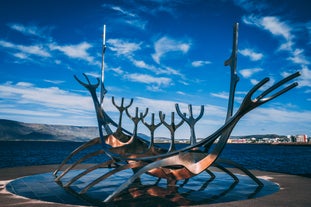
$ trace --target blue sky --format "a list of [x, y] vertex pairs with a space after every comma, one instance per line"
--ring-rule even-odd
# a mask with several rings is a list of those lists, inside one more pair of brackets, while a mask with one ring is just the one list
[[[311, 3], [307, 0], [285, 1], [280, 5], [279, 1], [211, 0], [167, 1], [163, 0], [133, 1], [66, 0], [62, 1], [46, 0], [0, 0], [0, 117], [24, 122], [89, 126], [96, 125], [95, 113], [88, 92], [74, 80], [73, 74], [83, 79], [82, 73], [88, 74], [95, 83], [95, 77], [100, 77], [103, 24], [106, 24], [105, 84], [108, 91], [105, 101], [106, 111], [116, 118], [116, 111], [111, 102], [111, 97], [116, 96], [116, 102], [120, 102], [123, 96], [127, 104], [130, 98], [134, 98], [132, 110], [137, 106], [142, 111], [147, 107], [156, 114], [160, 110], [167, 114], [168, 120], [175, 103], [179, 103], [185, 112], [188, 104], [193, 104], [194, 115], [199, 114], [200, 105], [205, 105], [205, 114], [196, 127], [198, 137], [208, 136], [225, 122], [230, 74], [230, 68], [224, 66], [224, 61], [231, 55], [232, 37], [232, 28], [235, 22], [239, 22], [239, 48], [237, 69], [240, 80], [237, 87], [235, 105], [236, 110], [243, 97], [250, 88], [264, 77], [271, 77], [270, 83], [276, 82], [289, 74], [300, 71], [302, 75], [298, 79], [299, 86], [286, 94], [251, 112], [241, 119], [232, 135], [276, 133], [284, 135], [311, 134], [311, 46]], [[178, 130], [177, 136], [182, 137], [187, 136], [188, 128]], [[168, 135], [164, 127], [155, 133], [159, 136]], [[124, 125], [130, 128], [132, 123], [125, 120]]]

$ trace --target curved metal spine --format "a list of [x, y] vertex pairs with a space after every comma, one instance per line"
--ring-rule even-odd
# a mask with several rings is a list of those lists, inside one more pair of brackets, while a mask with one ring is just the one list
[[257, 186], [263, 186], [264, 184], [254, 175], [248, 170], [240, 164], [237, 163], [231, 160], [221, 158], [217, 159], [216, 164], [221, 163], [222, 163], [234, 166], [235, 167], [243, 172], [247, 175], [259, 185]]
[[89, 147], [94, 145], [99, 144], [100, 140], [99, 136], [98, 138], [95, 138], [82, 145], [77, 148], [66, 157], [54, 172], [53, 174], [56, 178], [58, 172], [59, 172], [64, 165], [75, 155], [81, 151]]
[[104, 150], [102, 149], [96, 151], [95, 152], [89, 153], [84, 156], [74, 163], [64, 170], [61, 175], [56, 178], [55, 181], [61, 181], [59, 180], [63, 177], [72, 169], [77, 165], [86, 160], [92, 157], [96, 156], [100, 154], [104, 154]]
[[100, 163], [88, 168], [82, 172], [71, 179], [71, 180], [62, 186], [67, 187], [68, 187], [73, 183], [83, 176], [99, 168], [103, 168], [113, 164], [117, 161], [114, 160], [109, 160], [103, 163]]
[[84, 194], [85, 193], [92, 187], [100, 182], [101, 182], [111, 176], [117, 173], [118, 172], [128, 169], [134, 169], [141, 166], [145, 165], [145, 163], [139, 162], [132, 162], [125, 164], [114, 169], [110, 171], [96, 179], [85, 187], [80, 191], [80, 194]]

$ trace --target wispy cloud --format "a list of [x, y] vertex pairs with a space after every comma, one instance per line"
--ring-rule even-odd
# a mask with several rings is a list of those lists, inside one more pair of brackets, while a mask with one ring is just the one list
[[70, 58], [79, 59], [85, 60], [86, 61], [91, 64], [99, 64], [94, 61], [94, 57], [89, 54], [88, 49], [93, 48], [91, 47], [93, 46], [86, 42], [83, 42], [76, 45], [67, 45], [63, 46], [57, 45], [54, 43], [49, 45], [50, 49], [52, 50], [56, 50], [60, 51]]
[[155, 53], [152, 56], [155, 62], [159, 64], [161, 58], [168, 53], [173, 52], [179, 52], [183, 54], [187, 53], [190, 48], [191, 43], [183, 41], [170, 38], [166, 36], [157, 40], [154, 44]]
[[257, 16], [252, 15], [248, 16], [244, 16], [243, 18], [243, 22], [249, 25], [253, 25], [265, 30], [269, 31], [272, 35], [277, 36], [283, 38], [283, 42], [280, 47], [279, 49], [282, 50], [292, 50], [294, 36], [291, 34], [292, 30], [292, 29], [286, 22], [282, 22], [279, 17], [271, 16], [259, 17]]
[[311, 63], [310, 62], [309, 59], [308, 61], [304, 54], [304, 50], [302, 49], [295, 49], [292, 53], [290, 57], [288, 57], [288, 60], [290, 60], [295, 63], [299, 64], [303, 64], [307, 65]]
[[221, 92], [219, 93], [210, 93], [210, 95], [218, 98], [224, 99], [228, 99], [229, 95], [229, 93], [227, 92]]
[[239, 50], [239, 53], [243, 55], [244, 56], [248, 57], [253, 61], [257, 61], [262, 59], [263, 58], [263, 54], [261, 53], [256, 52], [251, 49], [247, 48], [245, 49]]
[[[238, 135], [243, 133], [252, 131], [253, 134], [272, 133], [283, 135], [287, 135], [289, 134], [293, 135], [305, 133], [302, 129], [304, 128], [308, 128], [308, 124], [311, 116], [310, 111], [299, 111], [289, 110], [288, 107], [261, 107], [249, 113], [246, 117], [242, 118], [242, 119], [236, 128], [234, 134]], [[292, 127], [293, 125], [293, 120], [295, 120], [295, 126], [299, 126], [303, 128], [300, 128]]]
[[132, 13], [128, 11], [126, 11], [119, 6], [112, 6], [111, 9], [121, 13], [124, 15], [131, 17], [136, 17], [136, 14]]
[[146, 26], [147, 23], [148, 22], [140, 19], [135, 19], [133, 20], [126, 20], [125, 22], [132, 26], [136, 27], [142, 30], [144, 30]]
[[2, 40], [0, 40], [0, 47], [8, 48], [9, 49], [13, 51], [14, 56], [20, 58], [24, 59], [30, 55], [34, 55], [42, 57], [50, 57], [51, 55], [48, 50], [44, 46], [40, 45], [32, 45], [28, 46], [24, 45], [16, 44], [6, 41]]
[[131, 57], [129, 59], [136, 67], [146, 69], [154, 73], [155, 74], [159, 75], [163, 74], [168, 75], [176, 75], [182, 77], [184, 76], [179, 72], [179, 71], [172, 68], [164, 65], [158, 66], [156, 66], [151, 64], [147, 64], [145, 61], [141, 60], [137, 60]]
[[9, 23], [8, 26], [12, 29], [21, 33], [25, 35], [32, 36], [34, 36], [41, 39], [42, 38], [52, 39], [49, 36], [49, 30], [52, 28], [44, 27], [39, 27], [35, 25], [26, 25], [28, 26], [18, 23]]
[[[311, 70], [306, 66], [301, 66], [303, 67], [299, 70], [301, 74], [301, 75], [298, 80], [298, 84], [299, 83], [298, 87], [311, 87]], [[281, 75], [285, 78], [286, 77], [290, 75], [291, 74], [287, 72], [283, 72]]]
[[147, 90], [148, 89], [152, 91], [159, 91], [161, 87], [166, 87], [170, 85], [172, 81], [170, 78], [164, 77], [154, 77], [146, 74], [142, 74], [135, 73], [131, 74], [128, 74], [124, 75], [124, 78], [134, 82], [138, 82], [146, 84], [148, 84]]
[[239, 71], [241, 75], [245, 78], [249, 78], [250, 77], [255, 73], [262, 71], [264, 70], [261, 68], [252, 68], [250, 69], [243, 69]]
[[108, 41], [109, 45], [109, 49], [114, 52], [118, 56], [123, 56], [129, 60], [135, 67], [145, 69], [154, 73], [155, 74], [159, 75], [163, 74], [168, 75], [176, 75], [181, 77], [183, 76], [179, 71], [172, 68], [164, 65], [162, 64], [161, 66], [157, 65], [158, 66], [149, 63], [145, 60], [135, 58], [137, 57], [136, 52], [140, 51], [141, 50], [146, 49], [142, 43], [137, 43], [126, 40], [120, 39], [109, 39]]
[[[144, 30], [146, 26], [147, 22], [146, 20], [141, 17], [140, 16], [137, 12], [139, 12], [139, 10], [137, 7], [136, 9], [132, 11], [128, 10], [128, 8], [125, 9], [119, 6], [117, 6], [109, 4], [104, 4], [103, 7], [109, 8], [115, 12], [116, 16], [122, 16], [122, 22], [127, 24], [133, 27], [135, 27], [139, 29]], [[117, 20], [118, 21], [119, 17]]]
[[129, 59], [131, 60], [133, 64], [137, 67], [146, 69], [158, 74], [163, 72], [159, 71], [161, 70], [157, 70], [159, 69], [153, 65], [147, 64], [145, 61], [141, 60], [137, 60], [133, 58]]
[[47, 88], [37, 87], [31, 83], [25, 82], [19, 82], [15, 84], [8, 82], [0, 86], [0, 91], [1, 97], [9, 99], [14, 100], [18, 103], [29, 104], [34, 103], [38, 105], [43, 105], [47, 107], [52, 107], [61, 108], [67, 110], [80, 110], [84, 107], [89, 109], [92, 108], [92, 103], [88, 98], [84, 98], [78, 95], [62, 90], [57, 87], [53, 87]]
[[201, 67], [205, 65], [211, 64], [211, 61], [203, 60], [196, 60], [198, 61], [194, 61], [190, 64], [194, 67]]
[[309, 114], [310, 116], [310, 112], [308, 111], [303, 112], [291, 111], [285, 108], [277, 107], [279, 108], [272, 107], [268, 107], [270, 108], [261, 108], [257, 109], [257, 113], [254, 113], [250, 114], [250, 118], [257, 121], [257, 120], [260, 122], [269, 122], [271, 121], [275, 123], [290, 123], [294, 120], [298, 121], [297, 118], [298, 117], [304, 117], [303, 120], [299, 120], [302, 121], [311, 121], [311, 117], [306, 114]]
[[266, 2], [262, 1], [252, 0], [234, 0], [233, 2], [238, 6], [244, 9], [249, 12], [253, 12], [255, 11], [259, 12], [269, 7], [269, 6]]
[[[7, 82], [0, 85], [0, 96], [3, 98], [3, 102], [0, 106], [0, 111], [7, 117], [19, 117], [19, 120], [23, 120], [23, 116], [31, 114], [33, 120], [43, 120], [44, 123], [51, 123], [51, 116], [54, 122], [64, 123], [69, 124], [71, 120], [73, 124], [87, 124], [81, 121], [82, 120], [90, 121], [89, 117], [94, 114], [93, 104], [90, 98], [54, 87], [50, 87], [46, 88], [42, 87], [38, 87], [31, 83], [25, 82], [19, 82], [15, 84], [11, 82]], [[93, 120], [92, 123], [96, 123]]]
[[45, 79], [44, 82], [55, 84], [57, 85], [65, 82], [66, 81], [60, 80], [49, 80]]
[[117, 67], [113, 68], [107, 68], [110, 70], [119, 75], [123, 75], [125, 72], [120, 68], [122, 67]]
[[[27, 27], [21, 24], [10, 24], [10, 28], [29, 36], [36, 36], [36, 38], [43, 37], [40, 41], [31, 39], [29, 40], [32, 42], [36, 41], [37, 42], [29, 45], [18, 44], [8, 41], [0, 40], [0, 47], [8, 49], [6, 52], [12, 55], [17, 58], [34, 62], [38, 62], [42, 63], [42, 60], [36, 57], [41, 57], [46, 58], [43, 60], [49, 60], [48, 58], [54, 57], [55, 51], [59, 51], [64, 55], [70, 58], [75, 59], [80, 59], [85, 61], [91, 65], [100, 65], [99, 61], [95, 61], [95, 58], [90, 54], [88, 50], [93, 46], [87, 42], [83, 42], [75, 45], [59, 45], [56, 41], [52, 41], [52, 38], [42, 33], [47, 29], [35, 26], [31, 26]], [[62, 62], [58, 59], [51, 60], [56, 64], [60, 64]]]
[[[280, 17], [274, 16], [267, 16], [263, 17], [251, 15], [249, 16], [244, 16], [243, 18], [243, 22], [249, 25], [253, 25], [261, 29], [265, 30], [269, 32], [274, 36], [277, 37], [281, 37], [277, 39], [279, 39], [280, 43], [278, 50], [287, 51], [289, 52], [289, 56], [287, 59], [291, 61], [296, 64], [310, 64], [310, 62], [306, 57], [303, 49], [299, 48], [296, 47], [295, 43], [296, 37], [295, 32], [298, 28], [294, 29], [296, 27], [302, 27], [300, 26], [294, 25], [286, 21], [282, 21]], [[306, 29], [308, 26], [307, 24]]]
[[110, 50], [114, 52], [118, 55], [123, 55], [127, 57], [132, 57], [134, 52], [140, 50], [141, 48], [141, 43], [137, 43], [128, 41], [121, 39], [110, 39], [106, 42], [109, 44], [108, 46]]

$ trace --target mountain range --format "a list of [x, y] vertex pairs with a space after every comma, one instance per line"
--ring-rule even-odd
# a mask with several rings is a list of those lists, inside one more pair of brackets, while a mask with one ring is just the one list
[[88, 127], [76, 126], [58, 125], [36, 124], [15, 121], [3, 119], [0, 119], [0, 141], [69, 141], [82, 142], [87, 141], [93, 138], [98, 136], [98, 131], [97, 127]]
[[[65, 141], [84, 142], [96, 137], [98, 137], [98, 128], [96, 127], [79, 126], [61, 125], [35, 124], [31, 123], [27, 123], [9, 120], [4, 119], [0, 119], [0, 141]], [[251, 138], [253, 137], [258, 139], [263, 138], [270, 138], [283, 137], [285, 136], [274, 134], [266, 134], [262, 135], [235, 136], [231, 138]], [[159, 137], [155, 139], [158, 142], [169, 142], [170, 138]], [[149, 140], [148, 136], [141, 134], [139, 136], [144, 139]]]

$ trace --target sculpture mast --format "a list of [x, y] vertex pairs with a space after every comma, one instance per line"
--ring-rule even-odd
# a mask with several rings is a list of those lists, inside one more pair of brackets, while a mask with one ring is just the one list
[[226, 66], [230, 66], [231, 71], [231, 75], [230, 88], [228, 105], [226, 121], [231, 117], [233, 113], [234, 99], [237, 82], [239, 81], [239, 78], [236, 71], [237, 63], [238, 42], [238, 28], [239, 24], [237, 22], [234, 26], [233, 33], [233, 40], [232, 51], [231, 55], [229, 59], [225, 61], [224, 65]]
[[101, 74], [101, 87], [100, 100], [100, 104], [102, 104], [104, 96], [106, 93], [107, 92], [104, 86], [104, 66], [105, 68], [104, 59], [106, 47], [106, 26], [105, 24], [103, 28], [102, 47], [102, 57]]

